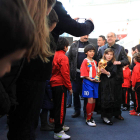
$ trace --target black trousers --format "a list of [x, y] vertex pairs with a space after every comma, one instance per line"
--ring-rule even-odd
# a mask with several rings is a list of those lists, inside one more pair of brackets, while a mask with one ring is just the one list
[[45, 82], [41, 82], [28, 80], [23, 79], [17, 82], [17, 100], [19, 104], [14, 112], [9, 114], [9, 131], [7, 136], [8, 138], [8, 140], [35, 140], [35, 132], [36, 124], [39, 118], [40, 111], [42, 104], [43, 99], [45, 91]]
[[122, 99], [123, 107], [131, 108], [130, 107], [130, 88], [123, 87], [122, 90]]
[[140, 113], [140, 82], [137, 82], [135, 88], [136, 93], [135, 91], [136, 106], [136, 112]]
[[54, 110], [55, 114], [54, 112], [55, 127], [54, 132], [57, 133], [58, 133], [64, 129], [62, 128], [64, 124], [66, 112], [66, 98], [67, 90], [65, 86], [55, 86], [57, 87], [52, 87], [52, 91], [54, 104]]

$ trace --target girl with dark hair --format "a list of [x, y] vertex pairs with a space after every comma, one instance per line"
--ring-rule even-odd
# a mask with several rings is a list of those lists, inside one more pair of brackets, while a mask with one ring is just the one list
[[54, 57], [52, 67], [52, 76], [50, 80], [51, 85], [52, 89], [53, 98], [54, 104], [54, 113], [55, 111], [54, 119], [55, 123], [54, 136], [55, 139], [68, 139], [71, 137], [68, 135], [66, 135], [63, 129], [65, 119], [66, 109], [66, 99], [67, 89], [69, 90], [72, 95], [72, 88], [70, 79], [69, 62], [68, 58], [65, 54], [68, 49], [69, 42], [68, 41], [68, 40], [62, 37], [61, 36], [58, 40], [57, 47]]
[[112, 116], [115, 116], [115, 96], [118, 96], [116, 95], [115, 94], [115, 78], [117, 70], [117, 67], [114, 65], [113, 64], [115, 60], [115, 58], [114, 51], [110, 48], [109, 48], [105, 50], [103, 57], [103, 59], [107, 61], [107, 67], [106, 65], [105, 69], [101, 69], [101, 73], [102, 73], [100, 77], [101, 82], [99, 86], [99, 103], [101, 106], [101, 116], [103, 120], [104, 123], [110, 125], [114, 124], [110, 120]]

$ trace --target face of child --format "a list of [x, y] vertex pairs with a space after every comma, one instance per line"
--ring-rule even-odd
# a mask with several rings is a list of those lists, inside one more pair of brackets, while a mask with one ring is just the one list
[[86, 53], [87, 57], [92, 58], [94, 57], [95, 51], [94, 50], [90, 50]]
[[23, 50], [18, 50], [14, 52], [13, 53], [8, 55], [1, 59], [0, 60], [0, 77], [4, 76], [6, 73], [10, 72], [11, 68], [11, 66], [13, 62], [18, 60], [21, 59], [26, 52], [28, 50], [24, 49], [21, 49]]
[[68, 50], [68, 46], [65, 46], [64, 49], [65, 52], [69, 51]]
[[135, 64], [137, 62], [135, 58], [133, 59], [134, 61]]
[[107, 52], [109, 53], [105, 54], [105, 57], [107, 61], [111, 61], [113, 58], [113, 52]]

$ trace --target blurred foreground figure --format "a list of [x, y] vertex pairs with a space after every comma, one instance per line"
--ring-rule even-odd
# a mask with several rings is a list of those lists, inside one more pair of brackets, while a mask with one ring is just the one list
[[23, 56], [26, 52], [31, 46], [34, 38], [34, 26], [33, 22], [30, 17], [28, 13], [25, 5], [23, 1], [21, 0], [0, 0], [0, 32], [1, 30], [0, 39], [1, 44], [0, 49], [0, 77], [2, 77], [5, 73], [10, 72], [11, 66], [12, 63], [17, 60], [22, 58]]

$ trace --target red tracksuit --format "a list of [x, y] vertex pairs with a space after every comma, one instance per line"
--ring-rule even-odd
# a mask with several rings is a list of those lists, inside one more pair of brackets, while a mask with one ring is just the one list
[[130, 94], [131, 80], [131, 71], [128, 66], [127, 68], [123, 69], [123, 73], [124, 83], [122, 85], [122, 90], [123, 92], [122, 97], [123, 103], [123, 107], [125, 107], [129, 108], [130, 106], [130, 97], [129, 92]]
[[50, 80], [50, 85], [51, 83], [53, 97], [54, 103], [55, 114], [54, 118], [55, 122], [55, 127], [54, 132], [57, 133], [58, 133], [64, 129], [62, 128], [64, 124], [65, 117], [66, 111], [66, 99], [67, 89], [70, 90], [72, 89], [70, 78], [69, 63], [68, 57], [66, 56], [64, 51], [62, 50], [59, 51], [56, 51], [54, 57], [52, 65], [52, 76]]
[[140, 63], [138, 62], [136, 62], [136, 64], [133, 70], [132, 75], [132, 80], [131, 78], [132, 82], [132, 87], [136, 88], [135, 89], [135, 93], [136, 105], [136, 111], [140, 113]]

